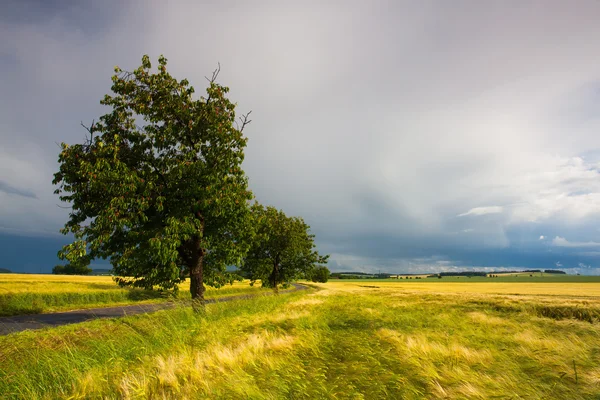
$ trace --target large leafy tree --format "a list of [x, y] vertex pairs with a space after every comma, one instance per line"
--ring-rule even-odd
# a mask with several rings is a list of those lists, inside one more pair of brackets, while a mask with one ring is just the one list
[[253, 283], [257, 280], [261, 280], [263, 286], [272, 288], [277, 292], [280, 284], [305, 276], [318, 266], [326, 263], [329, 256], [322, 256], [315, 250], [314, 235], [310, 233], [310, 227], [300, 217], [288, 217], [284, 212], [273, 207], [264, 207], [256, 202], [252, 207], [252, 213], [255, 232], [250, 249], [241, 267], [242, 271]]
[[177, 285], [189, 276], [191, 297], [203, 305], [205, 285], [220, 286], [232, 279], [226, 272], [226, 265], [238, 264], [248, 249], [248, 201], [253, 197], [247, 186], [247, 178], [241, 166], [247, 141], [242, 132], [249, 120], [245, 116], [236, 121], [235, 105], [226, 98], [228, 88], [216, 83], [218, 70], [214, 72], [204, 96], [194, 99], [194, 90], [187, 80], [178, 81], [167, 72], [167, 60], [161, 55], [157, 71], [153, 73], [148, 56], [144, 56], [140, 67], [129, 73], [115, 66], [111, 95], [106, 95], [100, 103], [113, 109], [87, 128], [90, 136], [83, 144], [70, 145], [63, 143], [59, 158], [60, 169], [53, 177], [61, 200], [71, 204], [72, 212], [62, 232], [74, 234], [75, 241], [59, 251], [59, 257], [77, 265], [87, 265], [94, 258], [110, 259], [119, 284], [146, 288], [177, 289]]

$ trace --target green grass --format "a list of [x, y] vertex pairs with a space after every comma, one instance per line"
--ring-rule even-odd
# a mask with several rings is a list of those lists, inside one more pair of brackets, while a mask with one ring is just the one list
[[[68, 276], [11, 274], [0, 276], [0, 316], [6, 316], [63, 311], [76, 309], [122, 305], [163, 302], [173, 298], [159, 292], [128, 288], [121, 288], [109, 276]], [[260, 293], [261, 289], [257, 287], [250, 287], [248, 282], [236, 282], [233, 286], [227, 285], [219, 289], [207, 288], [206, 298], [216, 298], [226, 296]], [[189, 283], [182, 285], [176, 300], [190, 299]]]
[[155, 368], [151, 363], [156, 357], [199, 349], [207, 349], [221, 342], [230, 343], [240, 340], [244, 329], [251, 329], [253, 319], [267, 319], [276, 308], [299, 297], [301, 293], [292, 293], [279, 296], [259, 296], [251, 301], [239, 301], [207, 305], [206, 315], [199, 316], [186, 307], [144, 315], [108, 320], [101, 320], [40, 331], [25, 332], [0, 337], [0, 393], [6, 398], [21, 398], [25, 399], [78, 397], [83, 398], [102, 394], [118, 398], [138, 390], [121, 381], [128, 378], [129, 371], [143, 371], [145, 367]]
[[397, 285], [375, 288], [337, 282], [318, 286], [325, 289], [315, 292], [299, 292], [207, 306], [206, 316], [199, 316], [184, 308], [113, 320], [96, 321], [42, 331], [21, 333], [0, 337], [0, 391], [7, 399], [98, 398], [316, 399], [441, 399], [446, 398], [475, 399], [503, 398], [552, 399], [583, 399], [600, 398], [600, 326], [595, 319], [586, 319], [600, 308], [598, 296], [584, 299], [553, 292], [543, 296], [482, 293], [437, 293], [406, 291]]

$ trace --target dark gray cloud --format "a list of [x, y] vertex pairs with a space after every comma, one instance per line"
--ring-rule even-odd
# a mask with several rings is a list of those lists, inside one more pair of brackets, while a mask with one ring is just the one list
[[0, 72], [5, 79], [0, 80], [0, 180], [11, 188], [29, 188], [39, 200], [0, 193], [0, 225], [8, 229], [58, 230], [68, 212], [57, 207], [51, 183], [58, 151], [55, 142], [81, 142], [84, 134], [78, 122], [89, 122], [106, 111], [97, 103], [109, 89], [113, 65], [135, 69], [143, 54], [165, 54], [176, 77], [188, 77], [199, 91], [218, 62], [222, 63], [221, 82], [231, 87], [231, 96], [241, 111], [253, 110], [245, 167], [257, 199], [304, 217], [315, 230], [320, 247], [332, 254], [332, 267], [405, 269], [506, 265], [530, 267], [559, 263], [593, 271], [600, 266], [600, 249], [571, 245], [600, 241], [600, 134], [600, 59], [595, 38], [600, 37], [600, 3], [582, 0], [575, 6], [561, 1], [497, 2], [456, 1], [410, 2], [235, 2], [127, 2], [13, 1], [5, 4], [0, 22]]
[[12, 186], [1, 180], [0, 181], [0, 191], [1, 191], [7, 194], [11, 194], [19, 196], [37, 199], [37, 197], [34, 192], [27, 190], [17, 188]]

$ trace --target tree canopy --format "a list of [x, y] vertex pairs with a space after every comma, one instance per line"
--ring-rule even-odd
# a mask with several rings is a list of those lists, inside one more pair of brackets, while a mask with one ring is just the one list
[[246, 176], [241, 166], [247, 141], [242, 132], [249, 120], [246, 115], [236, 120], [235, 105], [226, 96], [229, 89], [217, 83], [218, 69], [209, 81], [205, 96], [194, 99], [194, 89], [186, 79], [178, 81], [167, 72], [167, 60], [161, 56], [158, 61], [158, 71], [152, 72], [149, 56], [144, 56], [140, 67], [129, 73], [116, 67], [112, 80], [112, 94], [106, 95], [100, 103], [112, 109], [88, 127], [89, 136], [83, 144], [61, 144], [59, 170], [53, 177], [61, 200], [70, 203], [72, 209], [62, 233], [74, 235], [75, 241], [59, 251], [59, 257], [80, 265], [87, 265], [94, 258], [110, 259], [119, 284], [147, 288], [176, 289], [179, 283], [190, 276], [192, 297], [203, 304], [204, 284], [220, 286], [232, 279], [225, 267], [239, 263], [249, 247], [249, 212], [248, 201], [252, 199]]
[[53, 268], [52, 273], [59, 275], [89, 275], [94, 271], [87, 265], [69, 263], [65, 265], [57, 265]]
[[328, 280], [331, 274], [329, 270], [326, 266], [317, 266], [311, 270], [307, 275], [307, 278], [314, 282], [326, 283]]
[[278, 285], [309, 274], [312, 269], [319, 265], [327, 262], [328, 256], [322, 256], [315, 250], [314, 235], [310, 234], [310, 227], [300, 217], [288, 217], [284, 212], [272, 207], [264, 207], [256, 202], [252, 207], [253, 222], [256, 230], [252, 243], [242, 265], [241, 269], [251, 281], [261, 280], [262, 286], [272, 288], [277, 292]]

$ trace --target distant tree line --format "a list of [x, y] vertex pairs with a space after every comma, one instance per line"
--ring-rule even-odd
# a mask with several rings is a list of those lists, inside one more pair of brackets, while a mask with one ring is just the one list
[[393, 274], [385, 273], [372, 274], [360, 272], [335, 272], [330, 274], [331, 279], [385, 279], [389, 278]]
[[[488, 272], [482, 271], [471, 271], [443, 272], [430, 274], [425, 277], [428, 278], [436, 278], [440, 279], [444, 277], [497, 277], [500, 275], [524, 273], [531, 273], [566, 274], [566, 272], [559, 270], [545, 269], [547, 270], [535, 269], [528, 269], [526, 270], [519, 270], [497, 271]], [[388, 273], [372, 274], [361, 272], [334, 272], [329, 276], [333, 279], [382, 279], [389, 278], [393, 275]], [[405, 277], [404, 279], [419, 279], [423, 274], [416, 274], [401, 274]], [[403, 279], [401, 275], [396, 279]]]
[[441, 276], [481, 276], [485, 277], [488, 273], [487, 272], [475, 271], [464, 271], [460, 272], [442, 272], [436, 275]]
[[487, 273], [491, 275], [494, 274], [501, 274], [520, 273], [539, 273], [543, 271], [539, 269], [529, 269], [527, 270], [512, 270], [498, 271], [494, 271]]
[[544, 270], [538, 269], [528, 269], [526, 270], [520, 270], [498, 271], [494, 271], [487, 273], [491, 275], [494, 274], [502, 274], [521, 273], [539, 273], [560, 274], [565, 274], [567, 273], [561, 270], [548, 269]]
[[333, 273], [332, 272], [332, 277], [334, 274], [337, 275], [356, 275], [369, 276], [373, 276], [373, 274], [361, 272], [337, 272]]
[[360, 273], [343, 273], [335, 272], [330, 274], [330, 278], [335, 279], [374, 279], [374, 276], [370, 274]]

